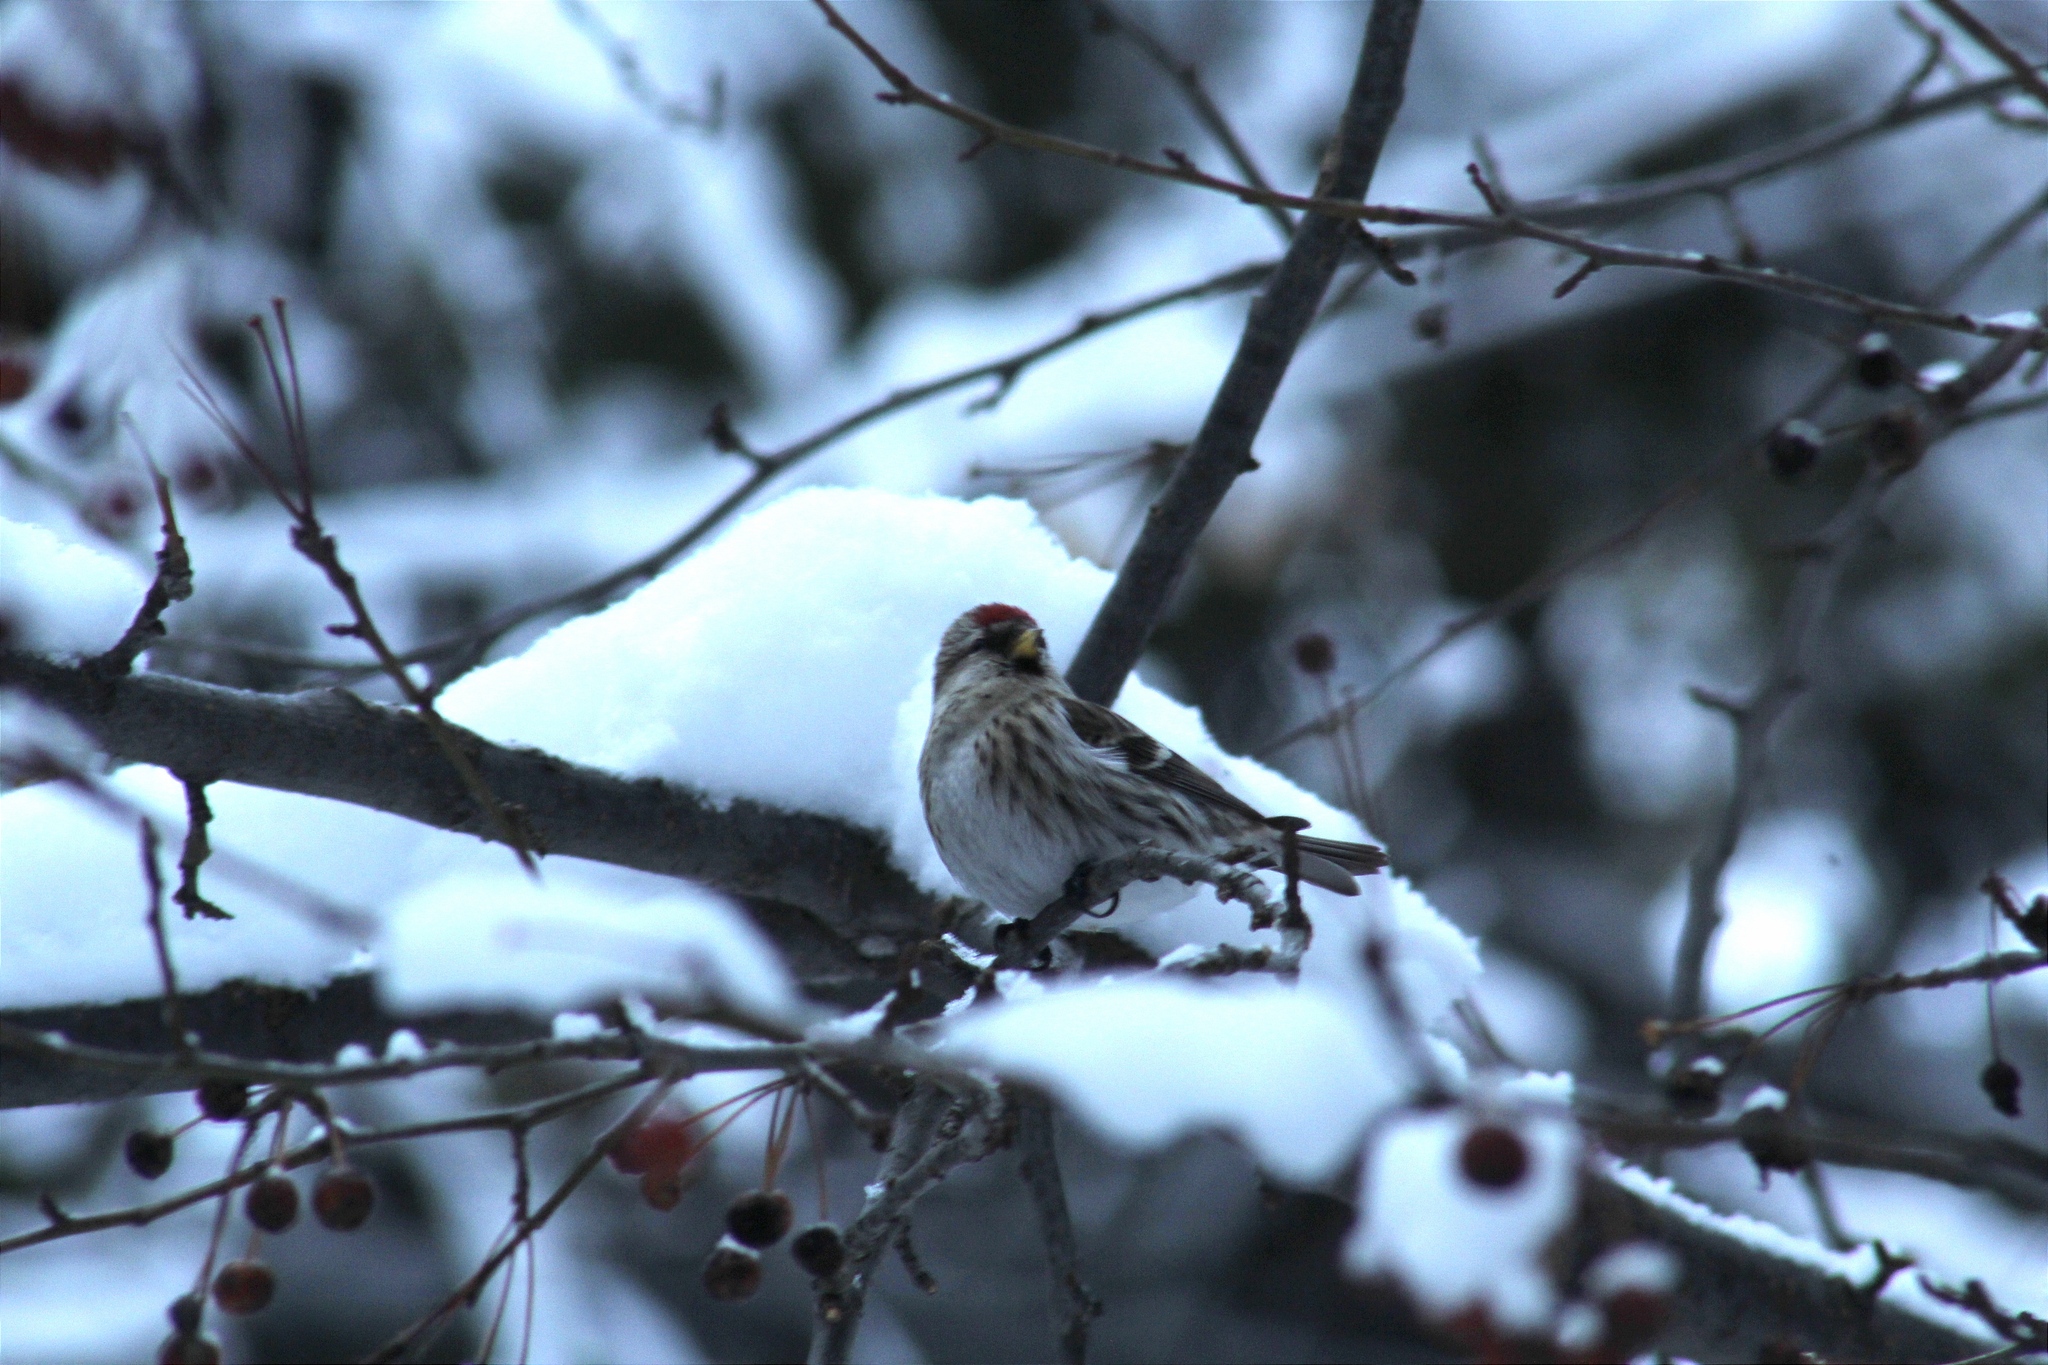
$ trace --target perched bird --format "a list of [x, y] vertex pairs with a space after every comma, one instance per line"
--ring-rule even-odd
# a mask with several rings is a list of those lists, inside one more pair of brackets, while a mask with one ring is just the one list
[[[1282, 864], [1282, 835], [1266, 818], [1192, 764], [1113, 711], [1075, 696], [1048, 655], [1042, 630], [1026, 611], [992, 602], [963, 613], [943, 634], [936, 660], [933, 714], [918, 768], [927, 826], [947, 867], [965, 890], [1007, 915], [1029, 917], [1057, 899], [1078, 868], [1148, 845], [1266, 869]], [[1302, 879], [1348, 896], [1359, 890], [1350, 872], [1374, 872], [1387, 864], [1382, 849], [1369, 845], [1298, 836]]]

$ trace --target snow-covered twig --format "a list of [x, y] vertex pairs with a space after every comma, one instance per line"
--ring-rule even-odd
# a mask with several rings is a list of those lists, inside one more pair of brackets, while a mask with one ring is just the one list
[[[936, 936], [936, 904], [893, 865], [880, 839], [844, 822], [740, 800], [723, 805], [674, 785], [599, 772], [531, 750], [496, 745], [456, 728], [461, 745], [500, 798], [522, 807], [526, 829], [549, 851], [683, 877], [741, 896], [757, 896], [801, 908], [850, 943], [876, 936], [907, 943]], [[333, 690], [276, 696], [216, 687], [156, 673], [115, 679], [102, 707], [80, 665], [0, 649], [0, 680], [68, 713], [116, 760], [157, 764], [176, 772], [206, 772], [211, 778], [336, 799], [488, 838], [416, 712]]]

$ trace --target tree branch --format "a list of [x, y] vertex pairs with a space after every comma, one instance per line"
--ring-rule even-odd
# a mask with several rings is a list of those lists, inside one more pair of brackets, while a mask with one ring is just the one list
[[[1254, 466], [1251, 447], [1300, 341], [1315, 316], [1350, 235], [1347, 222], [1318, 213], [1300, 223], [1278, 269], [1252, 305], [1238, 349], [1191, 448], [1169, 480], [1068, 669], [1068, 680], [1080, 696], [1106, 704], [1112, 701], [1140, 654], [1184, 571], [1195, 542], [1237, 477]], [[1350, 95], [1338, 122], [1335, 145], [1317, 188], [1317, 202], [1358, 200], [1364, 196], [1404, 93], [1404, 78], [1421, 0], [1374, 0]]]
[[1675, 960], [1672, 1015], [1689, 1020], [1704, 1012], [1706, 957], [1721, 920], [1721, 883], [1761, 783], [1769, 735], [1780, 717], [1806, 685], [1806, 654], [1850, 556], [1874, 530], [1877, 505], [1895, 481], [1916, 466], [1930, 444], [1953, 427], [1967, 406], [2013, 368], [2031, 344], [2023, 337], [2012, 335], [1982, 354], [1960, 375], [1920, 403], [1903, 404], [1886, 415], [1896, 439], [1883, 446], [1874, 441], [1871, 459], [1850, 498], [1812, 539], [1793, 578], [1780, 619], [1779, 633], [1763, 679], [1747, 701], [1729, 709], [1735, 725], [1735, 772], [1729, 800], [1715, 829], [1696, 855], [1689, 872], [1687, 908]]
[[[738, 800], [722, 807], [697, 793], [652, 778], [632, 779], [574, 765], [538, 751], [497, 745], [450, 726], [480, 774], [503, 801], [519, 807], [538, 849], [685, 878], [743, 897], [759, 898], [802, 910], [850, 951], [868, 942], [873, 961], [892, 960], [899, 947], [938, 933], [937, 904], [894, 866], [880, 837], [830, 818]], [[414, 711], [369, 702], [338, 689], [281, 697], [231, 690], [158, 674], [124, 677], [97, 689], [83, 666], [15, 651], [0, 651], [0, 686], [15, 687], [72, 715], [116, 761], [152, 763], [201, 781], [231, 781], [348, 802], [487, 839], [493, 835]]]

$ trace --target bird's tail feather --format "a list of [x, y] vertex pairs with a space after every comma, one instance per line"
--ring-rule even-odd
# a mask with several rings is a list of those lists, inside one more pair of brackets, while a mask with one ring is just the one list
[[1384, 850], [1376, 845], [1346, 842], [1305, 836], [1300, 836], [1297, 840], [1302, 853], [1326, 860], [1354, 873], [1375, 873], [1388, 866], [1388, 858]]

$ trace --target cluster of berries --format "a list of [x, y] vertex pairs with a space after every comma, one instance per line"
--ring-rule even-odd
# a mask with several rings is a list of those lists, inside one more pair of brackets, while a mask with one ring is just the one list
[[[171, 1133], [142, 1128], [130, 1134], [123, 1148], [128, 1166], [141, 1178], [153, 1181], [166, 1173], [174, 1161], [176, 1138], [201, 1122], [260, 1121], [260, 1113], [251, 1118], [251, 1092], [246, 1082], [210, 1079], [194, 1094], [200, 1115]], [[375, 1185], [338, 1152], [334, 1161], [315, 1183], [310, 1203], [316, 1220], [332, 1231], [351, 1232], [363, 1227], [375, 1205]], [[257, 1313], [269, 1305], [277, 1287], [272, 1269], [253, 1256], [253, 1238], [250, 1255], [224, 1263], [210, 1281], [212, 1302], [225, 1314], [242, 1315]], [[163, 1343], [157, 1356], [162, 1365], [207, 1365], [220, 1359], [220, 1346], [201, 1331], [206, 1299], [196, 1292], [179, 1297], [168, 1308], [173, 1333]], [[297, 1222], [301, 1200], [296, 1183], [273, 1164], [248, 1187], [242, 1209], [250, 1224], [261, 1233], [280, 1234]]]
[[[749, 1190], [734, 1197], [725, 1213], [726, 1230], [707, 1258], [702, 1278], [707, 1292], [718, 1301], [739, 1302], [751, 1298], [760, 1288], [764, 1272], [760, 1253], [782, 1242], [794, 1225], [794, 1207], [787, 1193], [771, 1188]], [[708, 1142], [693, 1118], [657, 1114], [623, 1135], [610, 1153], [613, 1166], [624, 1174], [638, 1176], [641, 1196], [650, 1207], [664, 1212], [675, 1208], [684, 1193], [700, 1181]], [[845, 1244], [838, 1226], [822, 1221], [799, 1230], [791, 1242], [791, 1254], [799, 1266], [816, 1279], [836, 1275], [845, 1263]]]

